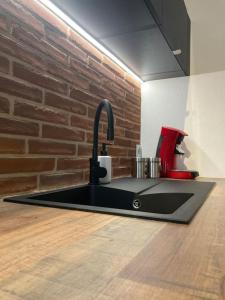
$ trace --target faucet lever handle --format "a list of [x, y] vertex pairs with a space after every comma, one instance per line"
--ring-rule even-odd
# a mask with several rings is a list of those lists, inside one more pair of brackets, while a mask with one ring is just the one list
[[100, 163], [97, 161], [93, 162], [93, 160], [91, 157], [90, 162], [90, 180], [91, 184], [99, 184], [99, 178], [104, 178], [107, 174], [107, 169], [103, 167], [100, 167]]
[[97, 169], [97, 176], [100, 178], [104, 178], [107, 174], [107, 169], [103, 167], [100, 167], [100, 165]]

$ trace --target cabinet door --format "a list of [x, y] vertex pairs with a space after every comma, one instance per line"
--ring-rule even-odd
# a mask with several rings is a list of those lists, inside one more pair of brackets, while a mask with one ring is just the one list
[[162, 0], [162, 20], [161, 29], [172, 51], [179, 49], [181, 50], [181, 54], [177, 55], [176, 58], [181, 66], [181, 67], [187, 76], [190, 72], [190, 20], [186, 8], [185, 3], [181, 0]]

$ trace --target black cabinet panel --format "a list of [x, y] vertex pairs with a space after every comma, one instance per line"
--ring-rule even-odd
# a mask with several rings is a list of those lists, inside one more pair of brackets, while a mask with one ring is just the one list
[[62, 0], [54, 0], [54, 2], [75, 20], [79, 24], [95, 38], [102, 38], [112, 36], [123, 33], [135, 31], [148, 27], [155, 24], [155, 22], [150, 13], [146, 8], [144, 1], [140, 0]]
[[101, 42], [103, 44], [113, 52], [116, 56], [121, 57], [126, 64], [137, 74], [142, 77], [142, 76], [151, 75], [162, 73], [169, 72], [173, 72], [180, 71], [181, 69], [175, 58], [173, 54], [170, 50], [168, 45], [165, 41], [158, 27], [156, 27], [151, 29], [142, 31], [127, 33], [129, 34], [121, 35], [117, 36], [106, 39], [102, 39]]
[[161, 28], [169, 44], [171, 49], [174, 50], [180, 49], [182, 53], [176, 57], [186, 75], [189, 75], [190, 57], [190, 20], [186, 10], [186, 7], [184, 2], [180, 0], [162, 0], [163, 4], [163, 9], [162, 24]]

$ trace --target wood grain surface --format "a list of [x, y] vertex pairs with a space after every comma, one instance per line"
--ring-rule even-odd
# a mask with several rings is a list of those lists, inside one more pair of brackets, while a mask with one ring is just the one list
[[191, 299], [220, 300], [225, 299], [225, 180], [217, 180], [216, 186], [189, 226], [164, 222], [138, 219], [101, 214], [7, 203], [0, 201], [0, 299], [5, 300], [107, 300], [117, 299], [122, 300], [187, 300]]

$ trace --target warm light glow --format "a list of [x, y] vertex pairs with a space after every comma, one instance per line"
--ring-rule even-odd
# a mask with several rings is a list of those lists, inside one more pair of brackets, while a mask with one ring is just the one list
[[70, 26], [70, 27], [76, 31], [88, 41], [91, 43], [103, 53], [109, 57], [110, 58], [125, 71], [129, 74], [133, 76], [136, 80], [142, 83], [143, 81], [132, 71], [123, 63], [109, 51], [89, 34], [64, 13], [54, 4], [51, 1], [47, 0], [37, 0], [40, 2], [47, 8], [60, 18], [62, 20]]

